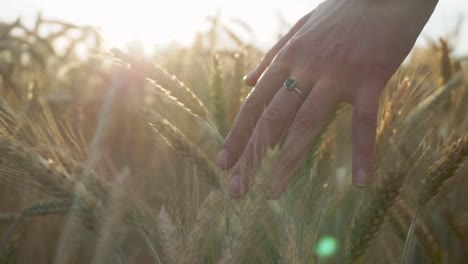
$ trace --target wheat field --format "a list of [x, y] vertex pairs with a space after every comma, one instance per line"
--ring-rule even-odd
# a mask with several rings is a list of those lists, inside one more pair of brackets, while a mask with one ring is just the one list
[[[466, 263], [468, 256], [468, 88], [468, 57], [454, 55], [450, 35], [431, 42], [427, 48], [415, 48], [411, 55], [389, 82], [381, 99], [376, 152], [375, 177], [370, 187], [360, 190], [351, 185], [351, 106], [343, 104], [324, 129], [294, 181], [280, 199], [268, 200], [270, 165], [275, 160], [277, 149], [272, 149], [262, 163], [252, 190], [243, 199], [230, 198], [225, 189], [228, 173], [218, 170], [214, 164], [215, 157], [243, 101], [251, 89], [243, 84], [241, 77], [259, 61], [264, 51], [242, 41], [230, 28], [213, 19], [212, 27], [206, 32], [200, 32], [192, 46], [165, 49], [148, 56], [110, 46], [93, 27], [80, 26], [39, 17], [33, 27], [25, 27], [20, 20], [0, 24], [0, 263], [330, 263]], [[220, 39], [229, 39], [229, 49], [218, 44]]]

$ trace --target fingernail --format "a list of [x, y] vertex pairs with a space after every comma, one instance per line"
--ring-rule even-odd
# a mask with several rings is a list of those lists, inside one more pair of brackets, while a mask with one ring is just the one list
[[243, 79], [244, 81], [253, 77], [256, 72], [256, 70], [253, 70], [251, 71], [243, 77]]
[[241, 196], [243, 193], [240, 175], [234, 175], [231, 179], [228, 185], [228, 191], [231, 196], [236, 197]]
[[226, 168], [227, 166], [228, 153], [229, 154], [227, 150], [223, 148], [220, 152], [217, 157], [216, 163], [218, 167], [222, 168]]
[[354, 178], [354, 184], [356, 187], [363, 188], [367, 186], [368, 180], [368, 176], [367, 172], [363, 169], [359, 169], [357, 173]]

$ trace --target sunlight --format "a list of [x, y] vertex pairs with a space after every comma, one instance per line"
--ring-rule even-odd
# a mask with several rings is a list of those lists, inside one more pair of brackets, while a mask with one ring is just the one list
[[[202, 30], [207, 24], [204, 16], [199, 15], [202, 14], [209, 15], [203, 6], [194, 4], [194, 2], [183, 3], [179, 0], [166, 1], [161, 5], [154, 2], [140, 0], [136, 0], [129, 4], [119, 6], [121, 10], [112, 11], [103, 23], [104, 30], [107, 31], [110, 37], [121, 44], [130, 40], [138, 39], [146, 44], [164, 45], [171, 41], [176, 41], [182, 44], [187, 44], [192, 40], [194, 32]], [[214, 0], [204, 0], [208, 6], [210, 2], [214, 2]]]
[[106, 38], [110, 39], [115, 45], [122, 45], [137, 40], [142, 42], [146, 48], [155, 45], [168, 45], [174, 42], [184, 45], [191, 43], [196, 32], [207, 29], [209, 25], [206, 18], [220, 12], [222, 19], [238, 18], [250, 26], [256, 31], [262, 29], [263, 34], [254, 37], [256, 42], [271, 44], [272, 39], [276, 36], [279, 25], [278, 12], [290, 23], [297, 19], [320, 2], [319, 0], [303, 1], [286, 7], [283, 0], [261, 1], [237, 0], [239, 1], [207, 0], [189, 1], [185, 0], [153, 1], [144, 0], [120, 1], [103, 0], [99, 1], [89, 0], [76, 1], [46, 0], [36, 0], [37, 6], [42, 10], [45, 16], [58, 16], [74, 22], [87, 25], [91, 24], [99, 26], [102, 30]]
[[[74, 1], [52, 0], [3, 0], [0, 12], [0, 18], [9, 21], [13, 21], [20, 16], [32, 25], [39, 10], [44, 17], [53, 18], [83, 25], [95, 25], [102, 29], [105, 37], [118, 46], [123, 46], [138, 39], [147, 47], [171, 45], [174, 41], [184, 45], [190, 44], [196, 33], [207, 28], [209, 24], [205, 18], [211, 16], [220, 11], [222, 19], [227, 20], [234, 18], [241, 20], [250, 26], [255, 33], [249, 41], [264, 49], [269, 48], [277, 37], [280, 24], [278, 14], [286, 21], [291, 24], [318, 5], [323, 0], [260, 0], [256, 1], [248, 0], [231, 1], [227, 0], [200, 0], [196, 1], [182, 0], [119, 0], [115, 1], [105, 0], [88, 0]], [[468, 14], [468, 2], [455, 0], [440, 1], [432, 18], [426, 26], [425, 34], [436, 38], [453, 29], [457, 17]], [[468, 51], [468, 34], [464, 33], [457, 48], [458, 52]], [[421, 37], [419, 43], [426, 43]], [[466, 25], [462, 30], [466, 32]]]
[[122, 45], [134, 40], [138, 40], [145, 44], [163, 45], [173, 40], [184, 44], [190, 42], [193, 37], [193, 32], [201, 31], [206, 24], [205, 18], [199, 14], [209, 14], [206, 9], [207, 6], [213, 6], [214, 0], [204, 0], [204, 5], [198, 5], [191, 2], [178, 0], [164, 1], [148, 1], [144, 0], [122, 1], [113, 1], [107, 0], [101, 1], [85, 0], [76, 5], [74, 16], [79, 16], [74, 19], [84, 23], [92, 23], [97, 25], [103, 30], [104, 34], [118, 45]]

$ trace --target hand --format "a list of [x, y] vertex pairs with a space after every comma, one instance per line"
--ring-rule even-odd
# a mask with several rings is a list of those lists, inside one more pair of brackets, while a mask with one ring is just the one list
[[[282, 137], [286, 136], [279, 155], [272, 184], [272, 196], [280, 195], [303, 161], [308, 150], [314, 139], [341, 102], [353, 104], [353, 184], [359, 187], [365, 187], [371, 179], [379, 102], [380, 96], [387, 82], [408, 54], [436, 5], [437, 0], [404, 0], [380, 1], [358, 0], [329, 0], [321, 5], [318, 9], [302, 18], [265, 56], [258, 66], [245, 77], [245, 84], [256, 86], [249, 95], [242, 107], [218, 157], [217, 164], [224, 169], [233, 168], [228, 190], [232, 196], [239, 196], [245, 194], [262, 157], [268, 148], [276, 146]], [[285, 89], [282, 85], [287, 78], [295, 79], [297, 88], [303, 93], [304, 99], [298, 91]]]

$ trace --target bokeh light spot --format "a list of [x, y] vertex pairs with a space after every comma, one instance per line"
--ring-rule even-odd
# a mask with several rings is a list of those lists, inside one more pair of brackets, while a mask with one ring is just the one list
[[320, 238], [317, 244], [315, 249], [316, 253], [319, 257], [326, 257], [334, 255], [337, 250], [338, 246], [337, 240], [334, 237], [330, 236], [325, 236], [321, 238]]

